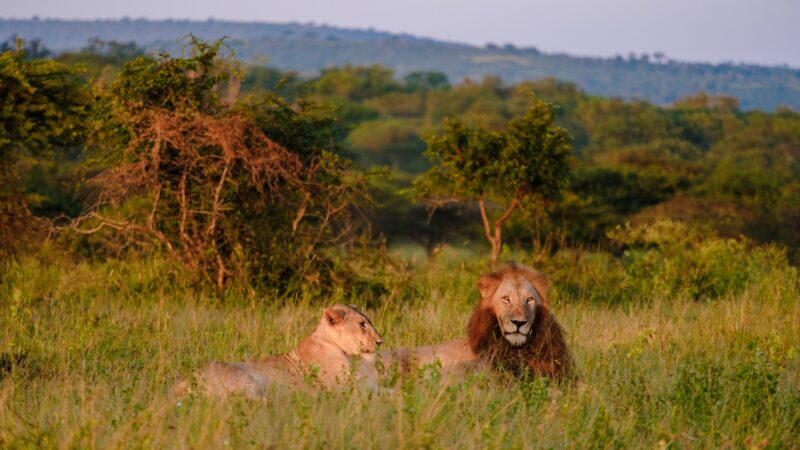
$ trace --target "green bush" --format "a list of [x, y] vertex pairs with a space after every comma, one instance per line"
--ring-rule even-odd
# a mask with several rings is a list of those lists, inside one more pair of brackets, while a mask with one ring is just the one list
[[666, 295], [680, 295], [697, 300], [714, 299], [742, 292], [749, 287], [755, 287], [768, 283], [772, 277], [796, 279], [796, 269], [789, 264], [785, 250], [772, 245], [754, 247], [746, 238], [737, 239], [719, 238], [712, 232], [689, 227], [682, 223], [669, 220], [661, 220], [649, 225], [619, 227], [609, 233], [609, 237], [627, 247], [622, 257], [622, 263], [631, 290], [641, 296], [654, 292], [660, 292]]
[[750, 290], [761, 292], [781, 286], [797, 286], [798, 278], [797, 269], [789, 263], [786, 250], [775, 245], [756, 245], [744, 238], [734, 239], [717, 237], [713, 232], [692, 227], [670, 220], [660, 220], [648, 225], [617, 227], [608, 236], [625, 249], [618, 258], [608, 252], [573, 249], [561, 249], [550, 258], [530, 262], [554, 279], [554, 297], [610, 304], [651, 301], [655, 299], [680, 297], [696, 300], [710, 300], [732, 296]]

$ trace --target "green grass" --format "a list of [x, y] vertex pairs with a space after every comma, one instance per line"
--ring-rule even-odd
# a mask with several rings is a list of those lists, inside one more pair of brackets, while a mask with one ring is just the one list
[[[251, 294], [231, 295], [224, 302], [194, 290], [168, 263], [158, 260], [88, 264], [27, 258], [6, 273], [0, 292], [0, 448], [218, 448], [222, 447], [405, 448], [748, 448], [765, 444], [772, 448], [800, 448], [800, 307], [795, 269], [765, 271], [738, 289], [713, 300], [698, 301], [672, 293], [640, 291], [638, 301], [614, 305], [598, 300], [591, 286], [612, 270], [608, 259], [558, 256], [541, 263], [556, 275], [552, 299], [557, 316], [568, 331], [583, 387], [561, 386], [557, 390], [543, 379], [519, 381], [479, 372], [458, 380], [442, 380], [434, 367], [396, 383], [392, 391], [376, 393], [350, 387], [331, 392], [276, 388], [259, 401], [240, 398], [215, 400], [193, 395], [178, 402], [167, 393], [175, 377], [208, 360], [237, 360], [286, 351], [314, 329], [324, 305], [353, 298], [311, 298], [280, 302]], [[367, 312], [385, 337], [386, 347], [421, 345], [461, 336], [477, 295], [473, 286], [480, 265], [439, 263], [420, 266], [412, 275], [413, 290], [390, 293]], [[602, 288], [608, 290], [624, 273], [616, 273]]]

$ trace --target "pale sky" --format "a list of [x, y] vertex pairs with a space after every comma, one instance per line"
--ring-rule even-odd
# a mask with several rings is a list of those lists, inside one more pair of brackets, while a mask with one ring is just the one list
[[661, 51], [671, 58], [692, 61], [725, 62], [730, 61], [800, 67], [800, 0], [493, 0], [489, 1], [453, 0], [195, 0], [188, 1], [142, 0], [0, 0], [0, 18], [29, 18], [35, 15], [41, 18], [79, 19], [111, 18], [186, 19], [204, 20], [211, 18], [222, 20], [317, 23], [344, 27], [371, 28], [481, 45], [490, 42], [499, 44], [510, 43], [520, 46], [535, 46], [544, 51], [596, 56]]

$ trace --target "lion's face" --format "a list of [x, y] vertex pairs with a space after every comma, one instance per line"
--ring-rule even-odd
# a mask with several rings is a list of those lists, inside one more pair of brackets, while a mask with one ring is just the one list
[[327, 326], [327, 333], [334, 341], [347, 355], [354, 356], [374, 353], [382, 342], [382, 338], [368, 318], [353, 305], [334, 305], [324, 311], [324, 322]]
[[482, 296], [476, 305], [467, 327], [469, 347], [474, 354], [493, 366], [520, 375], [530, 370], [533, 374], [560, 377], [567, 375], [571, 369], [572, 363], [563, 333], [552, 312], [547, 297], [548, 280], [545, 275], [509, 260], [492, 272], [479, 277], [477, 286]]
[[497, 281], [497, 287], [494, 293], [489, 293], [489, 298], [483, 300], [488, 301], [494, 311], [504, 338], [513, 346], [521, 346], [527, 343], [535, 320], [538, 308], [542, 306], [543, 300], [539, 293], [530, 281], [522, 276], [510, 276]]

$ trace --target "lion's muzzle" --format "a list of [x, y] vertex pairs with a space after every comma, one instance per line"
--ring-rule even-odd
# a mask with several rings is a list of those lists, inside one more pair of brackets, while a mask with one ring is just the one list
[[521, 346], [526, 343], [532, 328], [532, 321], [510, 319], [504, 328], [504, 336], [507, 341], [514, 346]]
[[527, 342], [528, 336], [524, 334], [517, 332], [512, 333], [505, 333], [504, 336], [509, 343], [514, 346], [522, 346]]

